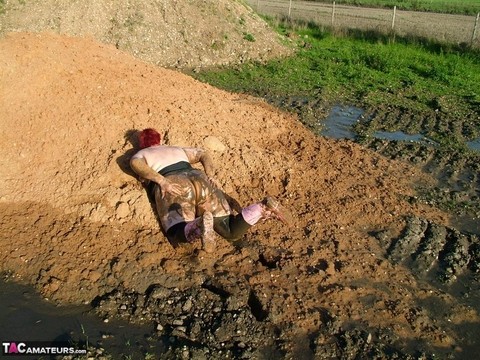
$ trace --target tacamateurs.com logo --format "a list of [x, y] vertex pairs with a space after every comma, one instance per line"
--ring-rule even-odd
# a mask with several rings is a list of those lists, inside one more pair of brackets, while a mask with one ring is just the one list
[[19, 341], [2, 341], [1, 346], [1, 352], [3, 356], [14, 356], [19, 355], [24, 356], [33, 355], [31, 356], [42, 355], [63, 355], [84, 354], [88, 353], [86, 349], [78, 349], [70, 343], [66, 342], [53, 342], [55, 343], [47, 342]]

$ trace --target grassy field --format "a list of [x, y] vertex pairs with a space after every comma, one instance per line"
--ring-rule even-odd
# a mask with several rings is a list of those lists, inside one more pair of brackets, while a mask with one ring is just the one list
[[[407, 10], [440, 12], [445, 13], [474, 15], [480, 12], [480, 0], [336, 0], [336, 4], [373, 7], [383, 7], [392, 8], [396, 5], [398, 9]], [[319, 0], [309, 0], [312, 1], [326, 3], [330, 3], [333, 1]]]
[[[280, 25], [278, 31], [297, 39], [299, 50], [295, 56], [262, 64], [247, 64], [235, 68], [204, 71], [194, 75], [200, 80], [233, 92], [243, 92], [261, 96], [298, 96], [317, 97], [328, 103], [339, 102], [355, 104], [367, 109], [377, 107], [388, 106], [407, 109], [418, 114], [426, 114], [438, 112], [440, 107], [447, 108], [452, 122], [460, 118], [471, 123], [468, 129], [459, 134], [459, 141], [480, 136], [480, 53], [476, 51], [443, 46], [433, 43], [407, 43], [398, 39], [394, 42], [387, 36], [357, 33], [353, 36], [337, 36], [310, 24], [293, 29]], [[445, 137], [452, 141], [450, 133], [435, 133], [426, 134], [436, 138]]]

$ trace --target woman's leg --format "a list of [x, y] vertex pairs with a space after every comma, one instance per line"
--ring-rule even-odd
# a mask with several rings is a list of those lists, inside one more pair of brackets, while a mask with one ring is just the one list
[[290, 226], [292, 222], [291, 214], [275, 199], [271, 197], [267, 197], [262, 201], [251, 205], [245, 208], [243, 208], [239, 214], [219, 217], [214, 217], [214, 227], [215, 231], [225, 238], [229, 240], [237, 239], [245, 234], [248, 230], [251, 227], [261, 220], [272, 218], [279, 219], [287, 225]]
[[170, 243], [175, 246], [181, 243], [192, 243], [199, 240], [202, 242], [202, 248], [208, 253], [213, 252], [216, 246], [214, 227], [214, 220], [212, 214], [206, 211], [203, 215], [190, 222], [183, 222], [176, 224], [169, 228], [166, 232], [167, 237]]
[[234, 240], [239, 238], [245, 234], [252, 225], [248, 224], [243, 217], [241, 213], [236, 215], [230, 215], [219, 217], [214, 217], [214, 229], [219, 235], [228, 240]]
[[187, 240], [185, 234], [185, 226], [188, 224], [185, 222], [181, 222], [169, 228], [166, 232], [167, 237], [169, 241], [173, 244], [183, 243], [187, 242]]

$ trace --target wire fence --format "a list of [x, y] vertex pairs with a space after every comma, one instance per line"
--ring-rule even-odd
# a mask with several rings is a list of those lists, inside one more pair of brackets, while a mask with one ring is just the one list
[[313, 22], [319, 25], [331, 27], [338, 30], [343, 29], [354, 29], [393, 34], [406, 37], [418, 37], [466, 46], [480, 48], [480, 26], [479, 13], [475, 16], [398, 10], [395, 6], [394, 9], [372, 8], [338, 5], [334, 1], [330, 4], [307, 1], [279, 0], [247, 0], [247, 2], [257, 13], [270, 16], [283, 17]]

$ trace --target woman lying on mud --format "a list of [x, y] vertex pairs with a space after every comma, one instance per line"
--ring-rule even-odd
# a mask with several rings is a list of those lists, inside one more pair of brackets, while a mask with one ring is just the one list
[[[291, 218], [286, 209], [275, 199], [269, 196], [259, 202], [239, 210], [235, 215], [225, 195], [219, 188], [218, 184], [212, 176], [214, 172], [211, 158], [205, 150], [198, 148], [167, 146], [161, 144], [161, 136], [155, 129], [149, 128], [139, 132], [139, 144], [141, 149], [130, 159], [130, 166], [139, 176], [142, 183], [146, 180], [153, 184], [153, 194], [157, 211], [161, 225], [169, 241], [174, 244], [184, 242], [192, 243], [201, 239], [203, 250], [208, 253], [213, 252], [216, 246], [215, 233], [229, 240], [238, 239], [261, 219], [276, 218], [289, 225]], [[202, 163], [204, 171], [193, 168], [191, 164]]]

